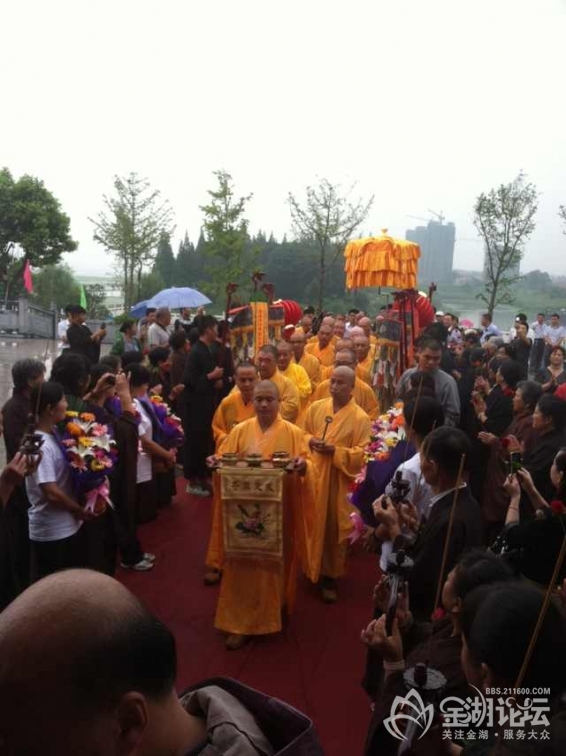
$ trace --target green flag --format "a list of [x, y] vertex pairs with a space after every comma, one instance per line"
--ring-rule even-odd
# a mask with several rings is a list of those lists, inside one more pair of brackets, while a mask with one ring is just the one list
[[81, 307], [83, 307], [86, 311], [87, 307], [87, 300], [85, 291], [84, 286], [85, 285], [81, 284], [80, 289], [80, 299], [79, 303]]

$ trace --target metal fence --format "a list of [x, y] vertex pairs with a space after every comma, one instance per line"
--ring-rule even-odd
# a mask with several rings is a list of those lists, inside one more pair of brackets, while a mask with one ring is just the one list
[[57, 335], [57, 314], [55, 310], [49, 310], [30, 304], [28, 300], [23, 297], [15, 301], [10, 301], [0, 305], [0, 332], [27, 338], [41, 338], [54, 339]]

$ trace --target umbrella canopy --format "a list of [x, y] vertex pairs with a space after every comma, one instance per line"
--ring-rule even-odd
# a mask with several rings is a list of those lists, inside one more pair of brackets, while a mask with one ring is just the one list
[[394, 287], [400, 289], [415, 289], [417, 282], [418, 261], [421, 254], [419, 245], [409, 241], [394, 238], [387, 235], [384, 228], [382, 237], [372, 237], [350, 241], [347, 245], [344, 252], [345, 261], [346, 285], [348, 289], [356, 289], [372, 287]]
[[132, 306], [129, 313], [130, 316], [137, 319], [142, 317], [145, 315], [147, 306], [147, 300], [143, 300]]
[[169, 307], [170, 309], [193, 308], [211, 304], [211, 300], [197, 290], [189, 287], [172, 287], [161, 291], [148, 300], [146, 304], [147, 307]]

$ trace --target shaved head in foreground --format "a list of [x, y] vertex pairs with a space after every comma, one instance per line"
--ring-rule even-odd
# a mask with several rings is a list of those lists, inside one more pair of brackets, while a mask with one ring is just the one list
[[160, 622], [120, 583], [102, 574], [85, 570], [70, 570], [52, 575], [34, 584], [0, 614], [0, 753], [35, 755], [43, 754], [101, 756], [179, 753], [202, 740], [205, 735], [204, 724], [183, 709], [175, 693], [176, 659], [175, 641], [169, 630]]

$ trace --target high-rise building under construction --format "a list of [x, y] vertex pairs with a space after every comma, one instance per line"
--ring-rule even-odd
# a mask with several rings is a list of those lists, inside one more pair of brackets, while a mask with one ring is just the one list
[[422, 225], [406, 231], [405, 238], [410, 241], [418, 243], [421, 249], [421, 257], [419, 263], [418, 281], [419, 287], [426, 290], [430, 283], [452, 283], [455, 239], [455, 223], [443, 223], [439, 221], [430, 220], [426, 226]]

